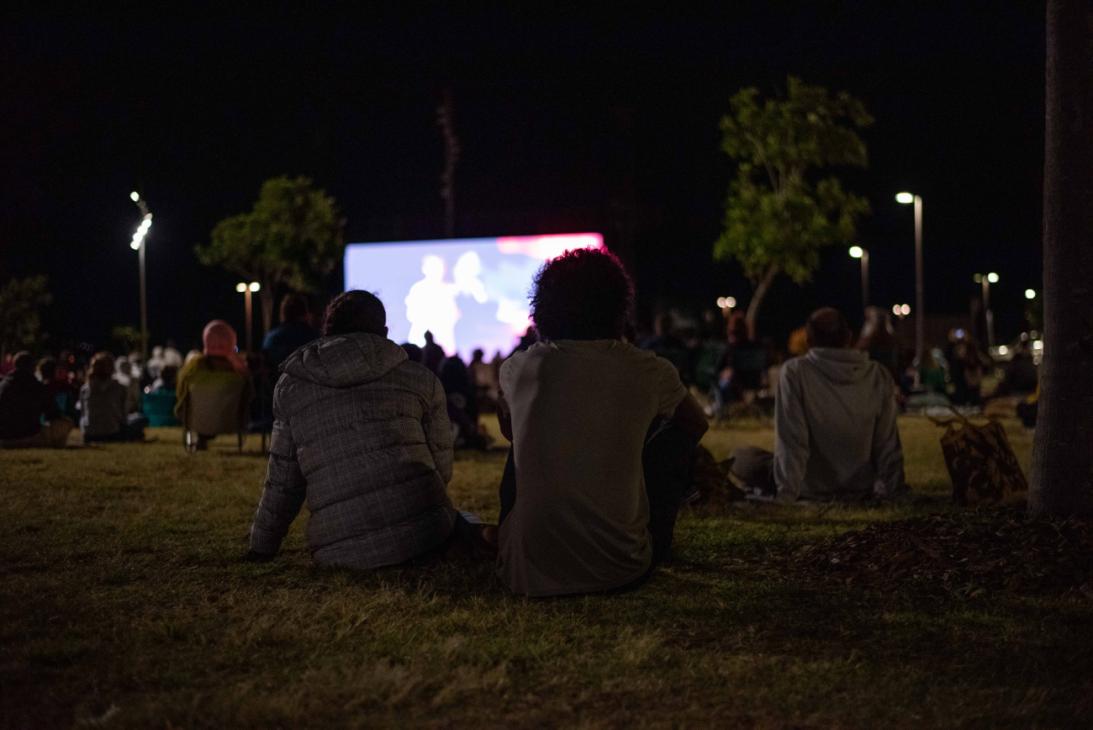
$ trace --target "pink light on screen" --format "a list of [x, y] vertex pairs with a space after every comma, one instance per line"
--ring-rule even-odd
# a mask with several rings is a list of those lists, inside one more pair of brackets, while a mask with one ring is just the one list
[[602, 235], [598, 233], [578, 233], [576, 234], [554, 234], [538, 236], [532, 236], [500, 237], [496, 239], [499, 252], [503, 254], [518, 254], [545, 261], [555, 258], [570, 250], [587, 248], [596, 249], [604, 248]]

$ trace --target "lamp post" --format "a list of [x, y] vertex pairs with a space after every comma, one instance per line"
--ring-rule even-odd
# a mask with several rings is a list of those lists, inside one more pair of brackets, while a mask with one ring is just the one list
[[849, 256], [860, 261], [862, 304], [862, 310], [864, 314], [869, 305], [869, 254], [868, 250], [860, 246], [855, 245], [849, 248]]
[[260, 283], [255, 281], [250, 283], [242, 282], [237, 283], [236, 288], [237, 292], [244, 294], [245, 312], [245, 333], [246, 351], [248, 354], [252, 353], [252, 295], [260, 290]]
[[982, 290], [982, 298], [984, 311], [988, 348], [993, 348], [995, 343], [994, 332], [994, 324], [993, 313], [990, 303], [990, 285], [999, 282], [999, 275], [993, 271], [985, 274], [978, 273], [974, 275], [974, 282], [981, 284]]
[[146, 291], [146, 268], [145, 264], [146, 238], [152, 223], [152, 215], [143, 199], [137, 191], [132, 191], [129, 198], [137, 205], [142, 214], [142, 220], [131, 240], [130, 247], [138, 252], [139, 264], [139, 274], [141, 330], [141, 344], [142, 362], [147, 362], [148, 352], [147, 304]]
[[908, 192], [901, 192], [896, 195], [896, 201], [901, 204], [914, 204], [915, 256], [916, 279], [915, 286], [915, 387], [921, 385], [920, 370], [924, 356], [925, 324], [923, 246], [922, 239], [923, 217], [923, 199], [919, 195]]

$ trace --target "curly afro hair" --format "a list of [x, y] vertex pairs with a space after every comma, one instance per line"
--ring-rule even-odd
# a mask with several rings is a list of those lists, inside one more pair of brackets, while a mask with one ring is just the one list
[[547, 339], [572, 339], [576, 340], [617, 339], [622, 338], [631, 313], [634, 295], [632, 282], [617, 257], [607, 251], [590, 249], [570, 250], [545, 264], [536, 275], [531, 301], [533, 321], [540, 335]]

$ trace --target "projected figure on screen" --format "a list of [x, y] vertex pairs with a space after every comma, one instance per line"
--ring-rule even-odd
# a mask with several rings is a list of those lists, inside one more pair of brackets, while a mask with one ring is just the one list
[[453, 269], [454, 282], [458, 293], [457, 302], [460, 314], [455, 330], [456, 340], [461, 351], [465, 355], [473, 348], [484, 342], [494, 342], [498, 337], [498, 323], [493, 315], [495, 304], [491, 299], [491, 293], [484, 279], [484, 266], [478, 253], [474, 251], [467, 251], [460, 255]]
[[486, 287], [480, 278], [482, 271], [482, 264], [478, 254], [472, 250], [461, 255], [454, 266], [453, 273], [455, 285], [459, 293], [469, 295], [480, 304], [485, 303], [488, 299]]
[[412, 285], [405, 299], [406, 309], [406, 317], [410, 324], [408, 342], [423, 346], [425, 330], [431, 331], [437, 344], [447, 353], [453, 353], [456, 349], [454, 329], [460, 313], [455, 301], [457, 290], [456, 285], [443, 281], [446, 268], [443, 258], [433, 255], [426, 255], [422, 260], [422, 270], [423, 278]]

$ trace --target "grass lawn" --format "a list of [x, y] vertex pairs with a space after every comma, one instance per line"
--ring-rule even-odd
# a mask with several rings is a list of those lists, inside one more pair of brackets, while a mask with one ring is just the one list
[[[275, 563], [241, 563], [265, 468], [256, 437], [241, 456], [227, 440], [205, 453], [186, 455], [177, 430], [154, 430], [158, 443], [0, 453], [0, 721], [3, 727], [377, 726], [400, 725], [733, 726], [1089, 726], [1093, 707], [1093, 591], [1043, 591], [1011, 586], [952, 585], [909, 575], [904, 581], [858, 581], [816, 568], [816, 558], [842, 533], [952, 510], [935, 425], [910, 417], [901, 422], [914, 501], [885, 509], [737, 504], [685, 513], [678, 524], [676, 558], [636, 593], [537, 601], [511, 596], [493, 580], [491, 566], [466, 559], [363, 575], [311, 566], [299, 519]], [[450, 490], [455, 504], [493, 520], [504, 453], [462, 455]], [[771, 430], [757, 426], [712, 430], [705, 442], [719, 459], [740, 443], [772, 444]], [[952, 521], [991, 526], [1007, 514], [999, 510], [952, 515]], [[1027, 470], [1031, 437], [1012, 424], [1012, 442]]]

